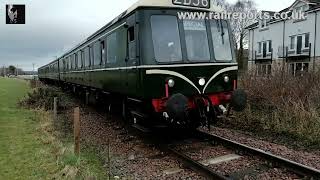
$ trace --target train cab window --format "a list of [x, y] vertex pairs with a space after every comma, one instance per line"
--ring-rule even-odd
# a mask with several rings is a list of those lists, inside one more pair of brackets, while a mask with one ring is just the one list
[[130, 61], [131, 59], [135, 59], [136, 57], [136, 46], [135, 35], [134, 26], [133, 26], [129, 28], [128, 29], [128, 49], [129, 57]]
[[208, 42], [207, 30], [206, 25], [204, 20], [184, 20], [183, 23], [185, 33], [185, 37], [187, 49], [187, 55], [189, 60], [194, 61], [209, 61], [210, 59], [209, 43]]
[[105, 60], [105, 41], [101, 41], [100, 44], [101, 49], [100, 50], [100, 64], [103, 65], [105, 61], [104, 58]]
[[182, 54], [180, 38], [178, 26], [177, 17], [176, 16], [166, 15], [152, 15], [151, 18], [152, 35], [154, 52], [156, 61], [161, 62], [170, 62], [181, 61], [182, 59]]
[[227, 21], [223, 20], [212, 20], [211, 22], [210, 20], [211, 32], [213, 40], [213, 44], [215, 56], [215, 59], [218, 61], [232, 61], [233, 58], [232, 53], [231, 46], [229, 29], [228, 26]]
[[117, 61], [117, 49], [118, 45], [117, 40], [118, 36], [117, 38], [117, 32], [114, 32], [108, 36], [107, 39], [107, 45], [108, 43], [107, 50], [107, 63], [116, 63]]

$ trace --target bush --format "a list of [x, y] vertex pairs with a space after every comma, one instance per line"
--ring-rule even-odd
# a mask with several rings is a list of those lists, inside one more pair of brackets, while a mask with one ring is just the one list
[[21, 106], [34, 109], [38, 109], [38, 108], [47, 110], [51, 110], [53, 109], [53, 105], [54, 99], [56, 96], [58, 99], [58, 108], [61, 109], [67, 109], [74, 106], [72, 102], [69, 97], [64, 94], [61, 90], [55, 87], [45, 86], [47, 85], [42, 85], [36, 88], [35, 88], [30, 92], [28, 94], [20, 103]]
[[320, 119], [319, 115], [320, 105], [320, 72], [304, 74], [298, 77], [294, 77], [284, 72], [279, 71], [268, 77], [258, 77], [250, 73], [243, 77], [240, 81], [241, 86], [248, 92], [248, 108], [243, 112], [237, 114], [237, 118], [233, 120], [232, 124], [243, 129], [256, 131], [271, 132], [290, 135], [303, 140], [309, 144], [320, 144]]

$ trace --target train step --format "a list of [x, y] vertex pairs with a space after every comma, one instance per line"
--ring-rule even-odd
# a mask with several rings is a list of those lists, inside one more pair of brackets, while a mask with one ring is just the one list
[[148, 128], [138, 124], [135, 124], [131, 126], [135, 128], [138, 130], [143, 132], [144, 133], [149, 133], [152, 131]]
[[136, 118], [147, 119], [148, 117], [148, 115], [135, 111], [131, 111], [132, 116]]

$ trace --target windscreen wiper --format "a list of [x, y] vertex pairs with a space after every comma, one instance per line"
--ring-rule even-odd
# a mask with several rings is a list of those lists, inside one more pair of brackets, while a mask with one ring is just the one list
[[222, 20], [220, 20], [221, 33], [222, 43], [223, 45], [224, 43], [224, 36], [225, 34]]

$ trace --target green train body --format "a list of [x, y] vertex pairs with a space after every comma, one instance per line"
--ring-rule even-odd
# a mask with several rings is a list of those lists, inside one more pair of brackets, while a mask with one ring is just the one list
[[188, 100], [187, 111], [198, 108], [195, 99], [200, 98], [208, 112], [210, 103], [216, 117], [217, 107], [231, 103], [232, 93], [236, 89], [237, 73], [237, 65], [234, 54], [230, 29], [227, 21], [213, 20], [182, 20], [177, 17], [179, 12], [199, 11], [204, 12], [211, 10], [219, 11], [213, 7], [207, 9], [173, 5], [171, 0], [161, 0], [159, 6], [155, 3], [143, 4], [149, 1], [138, 3], [94, 34], [81, 44], [49, 64], [39, 68], [39, 79], [43, 81], [69, 85], [105, 93], [119, 97], [127, 102], [132, 101], [139, 102], [147, 113], [157, 114], [166, 119], [170, 118], [166, 110], [166, 104], [172, 96], [178, 94], [177, 99], [183, 96]]

